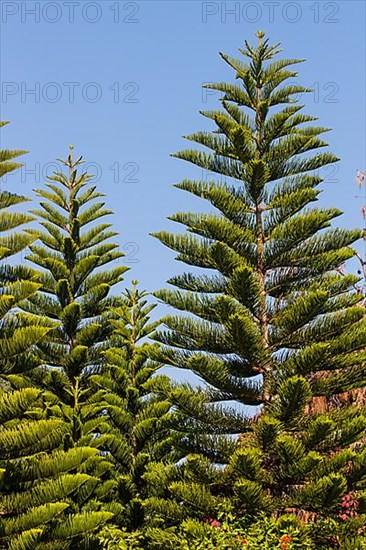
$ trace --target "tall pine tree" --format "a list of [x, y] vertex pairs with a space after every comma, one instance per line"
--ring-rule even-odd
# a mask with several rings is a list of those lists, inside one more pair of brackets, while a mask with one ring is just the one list
[[[71, 472], [96, 453], [95, 449], [81, 448], [67, 452], [58, 450], [66, 433], [64, 424], [56, 419], [45, 419], [40, 391], [34, 388], [24, 387], [36, 364], [32, 358], [32, 348], [41, 342], [55, 325], [49, 319], [35, 315], [22, 313], [20, 309], [23, 301], [31, 298], [41, 286], [37, 272], [19, 263], [11, 257], [22, 251], [35, 240], [36, 236], [30, 235], [21, 230], [21, 226], [34, 218], [26, 214], [13, 212], [8, 208], [26, 201], [25, 197], [2, 190], [0, 194], [1, 219], [0, 224], [0, 257], [2, 261], [0, 268], [0, 470], [0, 547], [11, 550], [66, 549], [77, 543], [77, 535], [82, 531], [87, 532], [113, 515], [107, 512], [89, 514], [71, 515], [69, 498], [73, 493], [92, 481], [91, 475], [83, 474], [76, 475]], [[1, 150], [0, 155], [0, 177], [19, 168], [21, 164], [12, 160], [26, 152], [19, 150]], [[20, 390], [14, 392], [14, 386], [21, 386]]]
[[[31, 245], [27, 258], [41, 270], [41, 289], [22, 304], [25, 310], [34, 314], [41, 315], [58, 324], [37, 347], [36, 360], [41, 364], [32, 374], [31, 383], [41, 389], [47, 417], [59, 419], [67, 429], [62, 443], [65, 450], [86, 446], [98, 448], [101, 441], [98, 437], [105, 419], [101, 412], [101, 407], [88, 382], [90, 376], [99, 366], [112, 331], [109, 309], [120, 302], [110, 294], [111, 288], [120, 282], [127, 267], [113, 264], [123, 256], [116, 243], [110, 241], [116, 234], [109, 223], [99, 223], [100, 219], [112, 213], [99, 199], [103, 196], [91, 182], [92, 176], [79, 170], [82, 166], [82, 158], [73, 159], [71, 147], [70, 154], [64, 162], [67, 172], [58, 172], [51, 176], [45, 188], [35, 190], [41, 199], [40, 208], [31, 212], [40, 220], [41, 229], [29, 229], [28, 234], [38, 236], [38, 242]], [[91, 482], [73, 495], [75, 510], [101, 510], [101, 500], [110, 488], [109, 480], [111, 467], [109, 459], [103, 453], [93, 454], [77, 471], [92, 476]]]
[[[180, 444], [188, 459], [177, 471], [173, 483], [168, 476], [154, 504], [162, 517], [183, 517], [175, 503], [185, 503], [189, 513], [203, 516], [215, 509], [217, 495], [234, 496], [246, 512], [268, 507], [302, 505], [317, 511], [323, 505], [335, 508], [347, 492], [362, 486], [365, 462], [351, 449], [366, 427], [362, 412], [345, 411], [331, 418], [303, 418], [311, 397], [332, 395], [366, 385], [364, 360], [365, 332], [364, 310], [359, 303], [361, 297], [352, 290], [357, 277], [339, 274], [339, 267], [355, 254], [351, 245], [361, 236], [361, 231], [329, 227], [341, 213], [339, 209], [312, 206], [320, 194], [321, 168], [337, 161], [337, 157], [324, 149], [328, 144], [320, 137], [328, 129], [310, 124], [317, 119], [304, 113], [295, 96], [311, 91], [293, 82], [298, 73], [292, 69], [301, 59], [275, 59], [280, 50], [278, 45], [271, 46], [259, 31], [257, 48], [246, 42], [240, 60], [221, 54], [225, 62], [234, 69], [238, 83], [207, 84], [207, 88], [222, 92], [222, 110], [201, 112], [216, 125], [212, 132], [197, 132], [186, 138], [206, 148], [184, 150], [174, 156], [220, 176], [219, 180], [184, 180], [175, 186], [211, 203], [215, 211], [203, 214], [180, 212], [169, 218], [186, 227], [187, 233], [173, 234], [165, 231], [154, 235], [164, 244], [178, 253], [177, 259], [198, 269], [172, 278], [168, 282], [176, 288], [158, 291], [155, 295], [167, 304], [190, 315], [170, 315], [165, 320], [167, 329], [158, 333], [157, 338], [163, 345], [160, 360], [172, 366], [189, 370], [201, 378], [201, 388], [179, 384], [163, 385], [161, 391], [178, 409], [180, 417], [177, 433], [181, 433]], [[247, 406], [260, 406], [260, 421], [250, 417]], [[244, 434], [245, 450], [235, 451], [238, 434]], [[347, 470], [346, 457], [352, 457], [356, 475]], [[276, 448], [275, 454], [267, 453], [272, 443]], [[227, 465], [224, 471], [216, 469], [216, 464]]]

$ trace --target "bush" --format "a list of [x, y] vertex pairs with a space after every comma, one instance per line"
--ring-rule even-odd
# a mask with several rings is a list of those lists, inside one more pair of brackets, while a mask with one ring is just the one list
[[229, 505], [217, 513], [217, 518], [207, 518], [203, 521], [189, 519], [182, 522], [180, 526], [171, 528], [157, 527], [131, 533], [109, 526], [104, 528], [100, 536], [100, 542], [105, 550], [273, 550], [366, 550], [366, 535], [364, 527], [364, 517], [352, 518], [342, 522], [339, 518], [319, 517], [313, 521], [305, 524], [293, 514], [282, 515], [278, 518], [270, 517], [263, 514], [255, 518], [248, 516], [236, 517]]

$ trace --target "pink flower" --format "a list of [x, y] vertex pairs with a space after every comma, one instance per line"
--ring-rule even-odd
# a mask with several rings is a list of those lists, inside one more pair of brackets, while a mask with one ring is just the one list
[[340, 507], [344, 509], [344, 513], [338, 515], [341, 520], [346, 520], [352, 517], [358, 517], [358, 513], [357, 511], [359, 507], [360, 503], [355, 497], [354, 493], [352, 492], [342, 496], [341, 503]]
[[220, 527], [221, 525], [221, 524], [218, 520], [214, 519], [211, 519], [209, 523], [210, 523], [211, 527]]

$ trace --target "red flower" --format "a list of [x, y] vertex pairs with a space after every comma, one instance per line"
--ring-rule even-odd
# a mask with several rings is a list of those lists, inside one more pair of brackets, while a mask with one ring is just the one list
[[281, 542], [280, 548], [283, 550], [287, 550], [288, 546], [288, 544], [284, 542], [282, 544]]
[[243, 545], [247, 545], [248, 543], [246, 539], [242, 539], [241, 542]]
[[283, 535], [281, 538], [281, 542], [284, 543], [289, 543], [293, 540], [292, 539], [291, 537], [287, 535]]

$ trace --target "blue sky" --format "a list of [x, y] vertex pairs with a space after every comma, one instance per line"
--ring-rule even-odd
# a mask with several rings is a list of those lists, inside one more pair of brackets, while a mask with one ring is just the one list
[[32, 189], [43, 184], [42, 173], [51, 169], [49, 163], [58, 157], [65, 157], [69, 143], [91, 164], [91, 171], [97, 170], [100, 189], [107, 194], [107, 204], [115, 211], [114, 224], [120, 233], [119, 246], [125, 250], [131, 270], [125, 279], [137, 278], [148, 291], [161, 288], [168, 277], [185, 269], [174, 260], [174, 254], [150, 236], [149, 232], [175, 227], [165, 217], [179, 210], [197, 210], [204, 207], [199, 200], [173, 188], [172, 184], [186, 177], [201, 175], [194, 168], [168, 155], [187, 146], [181, 136], [211, 126], [197, 111], [217, 106], [219, 94], [206, 97], [201, 88], [202, 82], [233, 80], [233, 71], [219, 58], [219, 50], [235, 56], [244, 39], [254, 40], [255, 30], [264, 29], [273, 42], [282, 41], [284, 56], [306, 58], [307, 62], [301, 65], [299, 83], [315, 86], [315, 92], [306, 97], [307, 112], [320, 117], [320, 124], [334, 128], [328, 135], [332, 150], [343, 160], [328, 175], [321, 202], [336, 205], [346, 212], [340, 224], [352, 227], [360, 223], [360, 203], [353, 197], [357, 192], [355, 181], [356, 169], [365, 169], [365, 2], [348, 0], [344, 2], [304, 1], [240, 2], [158, 1], [126, 2], [122, 1], [18, 2], [2, 0], [1, 72], [2, 86], [1, 118], [12, 122], [1, 135], [2, 147], [30, 149], [26, 162], [26, 170], [11, 177], [7, 185], [32, 197]]

